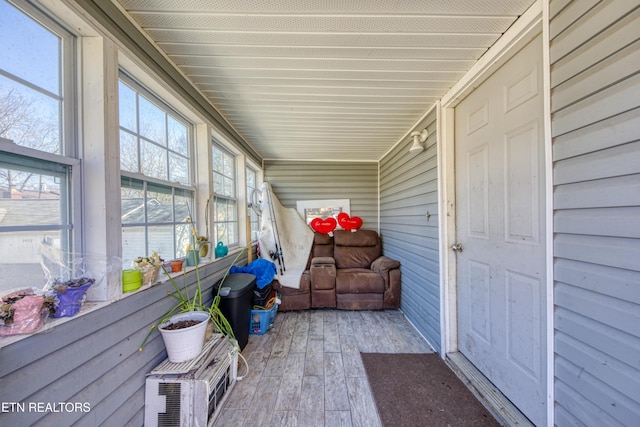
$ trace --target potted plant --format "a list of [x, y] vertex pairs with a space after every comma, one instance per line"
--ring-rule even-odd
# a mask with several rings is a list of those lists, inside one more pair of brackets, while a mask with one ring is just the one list
[[86, 292], [96, 281], [92, 278], [82, 277], [62, 282], [61, 281], [54, 283], [52, 287], [56, 300], [52, 314], [52, 317], [57, 318], [74, 316], [79, 312]]
[[39, 330], [43, 325], [45, 318], [50, 314], [54, 312], [55, 298], [53, 295], [43, 295], [41, 291], [31, 288], [25, 288], [10, 293], [0, 298], [0, 336], [4, 336], [33, 333]]
[[132, 268], [141, 271], [142, 275], [142, 285], [146, 285], [155, 283], [157, 279], [160, 268], [163, 267], [164, 261], [156, 252], [153, 252], [151, 256], [147, 257], [137, 257], [132, 263]]
[[[218, 290], [210, 306], [204, 305], [199, 263], [195, 262], [196, 283], [195, 292], [191, 295], [186, 282], [186, 275], [183, 275], [184, 287], [179, 287], [173, 277], [169, 276], [174, 291], [168, 293], [176, 300], [176, 304], [156, 323], [152, 327], [139, 348], [141, 352], [149, 338], [156, 330], [160, 331], [167, 350], [169, 360], [174, 363], [180, 363], [191, 359], [197, 356], [203, 347], [206, 328], [209, 321], [213, 323], [214, 328], [235, 343], [235, 338], [232, 327], [220, 309], [220, 297], [219, 293], [222, 286], [218, 286]], [[220, 283], [224, 282], [231, 268], [244, 252], [240, 251], [225, 273]], [[191, 342], [185, 342], [180, 336], [184, 334], [189, 335]], [[192, 222], [193, 236], [197, 235]], [[189, 217], [187, 222], [191, 222]]]

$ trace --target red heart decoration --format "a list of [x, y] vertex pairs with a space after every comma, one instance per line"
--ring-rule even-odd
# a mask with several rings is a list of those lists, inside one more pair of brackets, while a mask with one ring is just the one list
[[338, 223], [343, 229], [348, 230], [354, 231], [360, 228], [363, 223], [361, 218], [356, 216], [350, 217], [347, 213], [341, 212], [338, 216]]
[[314, 218], [310, 223], [311, 228], [315, 231], [320, 233], [327, 234], [331, 233], [336, 228], [337, 224], [336, 220], [332, 217], [324, 219], [318, 218]]

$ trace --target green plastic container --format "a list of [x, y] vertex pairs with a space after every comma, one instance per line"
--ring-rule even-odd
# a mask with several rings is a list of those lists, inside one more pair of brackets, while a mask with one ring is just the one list
[[131, 292], [137, 290], [141, 287], [142, 281], [142, 276], [141, 271], [134, 269], [126, 269], [122, 271], [123, 293]]

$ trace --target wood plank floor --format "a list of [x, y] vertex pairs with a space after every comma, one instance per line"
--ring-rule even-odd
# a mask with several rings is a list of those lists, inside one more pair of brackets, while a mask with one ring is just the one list
[[[381, 426], [360, 356], [360, 352], [401, 353], [431, 353], [432, 349], [408, 322], [399, 310], [369, 311], [308, 310], [299, 312], [279, 312], [271, 329], [264, 335], [249, 335], [249, 341], [242, 353], [249, 365], [249, 372], [242, 380], [238, 381], [225, 403], [214, 426], [279, 426]], [[245, 374], [245, 367], [242, 363], [238, 375]]]

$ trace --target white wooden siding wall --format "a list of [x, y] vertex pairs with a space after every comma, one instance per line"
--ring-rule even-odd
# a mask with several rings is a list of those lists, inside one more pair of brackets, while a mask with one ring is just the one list
[[556, 0], [550, 6], [553, 159], [554, 163], [555, 341], [555, 421], [557, 425], [636, 425], [640, 419], [640, 81], [640, 10], [636, 1], [574, 1]]
[[401, 261], [402, 284], [401, 309], [407, 317], [436, 350], [440, 350], [440, 296], [438, 218], [438, 188], [436, 112], [435, 108], [416, 129], [428, 128], [429, 134], [426, 150], [416, 155], [409, 152], [410, 142], [399, 144], [380, 161], [380, 227], [385, 255]]
[[[21, 402], [25, 404], [26, 411], [0, 412], [0, 426], [23, 426], [102, 425], [106, 426], [143, 425], [145, 374], [160, 363], [167, 355], [161, 338], [157, 332], [142, 352], [137, 350], [147, 333], [149, 326], [175, 305], [175, 300], [166, 294], [173, 289], [168, 281], [124, 298], [105, 307], [75, 318], [50, 330], [36, 334], [0, 349], [0, 402]], [[28, 410], [29, 402], [55, 403], [60, 402], [87, 402], [90, 406], [90, 412], [81, 411], [49, 413]], [[204, 295], [209, 301], [212, 297], [212, 285], [220, 279], [233, 258], [202, 268]], [[191, 286], [196, 279], [193, 274], [188, 277]], [[182, 279], [176, 282], [183, 287]]]
[[328, 162], [264, 161], [264, 172], [265, 180], [271, 184], [274, 192], [283, 206], [296, 209], [296, 201], [309, 200], [350, 199], [350, 215], [360, 217], [363, 221], [363, 229], [378, 230], [378, 213], [377, 162]]

